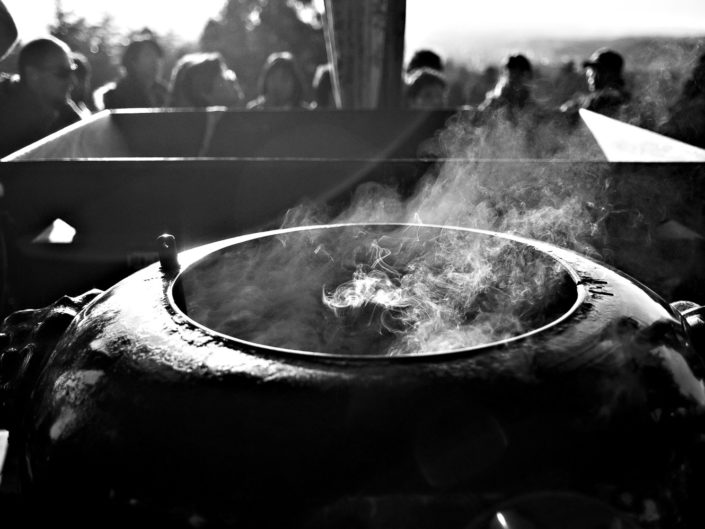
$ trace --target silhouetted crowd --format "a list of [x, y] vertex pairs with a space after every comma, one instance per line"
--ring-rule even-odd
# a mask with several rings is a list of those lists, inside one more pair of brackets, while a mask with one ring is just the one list
[[[215, 106], [256, 110], [304, 110], [334, 107], [329, 67], [322, 65], [318, 70], [312, 87], [307, 86], [294, 56], [289, 52], [273, 53], [267, 59], [260, 74], [257, 97], [247, 102], [234, 70], [229, 69], [220, 53], [190, 53], [180, 58], [174, 67], [168, 83], [161, 80], [164, 50], [154, 38], [141, 38], [133, 40], [126, 46], [122, 56], [122, 77], [90, 92], [90, 65], [84, 56], [72, 52], [65, 43], [53, 36], [29, 41], [19, 52], [17, 75], [0, 74], [0, 157], [11, 153], [69, 125], [88, 117], [94, 112], [106, 109], [147, 108], [201, 108]], [[17, 31], [7, 39], [6, 50], [13, 45]], [[316, 94], [315, 100], [310, 100], [308, 93]]]
[[[318, 66], [312, 85], [306, 83], [295, 57], [289, 52], [274, 53], [267, 58], [261, 70], [256, 98], [247, 102], [236, 75], [219, 53], [191, 53], [179, 58], [167, 82], [162, 81], [163, 47], [152, 37], [132, 40], [125, 48], [122, 57], [123, 77], [91, 91], [91, 66], [83, 55], [72, 52], [66, 44], [52, 36], [29, 41], [19, 52], [17, 75], [0, 74], [0, 156], [4, 156], [103, 109], [180, 107], [185, 108], [222, 107], [258, 110], [303, 110], [336, 108], [330, 64]], [[463, 106], [473, 124], [479, 127], [499, 121], [530, 126], [548, 120], [561, 119], [568, 127], [578, 123], [579, 109], [586, 109], [621, 120], [633, 99], [624, 79], [624, 59], [617, 51], [602, 48], [582, 63], [588, 92], [575, 94], [569, 82], [555, 85], [556, 95], [564, 94], [567, 99], [554, 109], [534, 98], [534, 67], [525, 54], [515, 54], [506, 58], [500, 69], [487, 67], [481, 81], [468, 96], [470, 104]], [[419, 50], [411, 58], [403, 74], [403, 107], [413, 110], [448, 109], [449, 87], [441, 57], [431, 50]], [[667, 120], [649, 128], [696, 146], [705, 147], [705, 58], [703, 54], [693, 70]], [[4, 25], [0, 35], [0, 54], [11, 47], [17, 35], [11, 18], [0, 1], [0, 23]]]
[[[571, 119], [577, 119], [578, 109], [586, 109], [613, 117], [619, 118], [621, 108], [632, 100], [623, 76], [624, 62], [622, 56], [613, 50], [601, 49], [583, 62], [588, 92], [583, 94], [571, 94], [571, 98], [562, 103], [558, 109], [543, 108], [533, 97], [532, 88], [534, 69], [530, 60], [524, 54], [514, 54], [505, 59], [501, 71], [494, 68], [488, 68], [483, 76], [494, 84], [483, 96], [477, 105], [467, 109], [474, 111], [476, 122], [482, 123], [500, 116], [512, 122], [529, 117], [536, 120], [540, 114], [557, 110]], [[446, 106], [448, 85], [444, 77], [442, 59], [430, 50], [421, 50], [412, 57], [406, 72], [406, 100], [409, 108], [423, 109], [442, 108]]]

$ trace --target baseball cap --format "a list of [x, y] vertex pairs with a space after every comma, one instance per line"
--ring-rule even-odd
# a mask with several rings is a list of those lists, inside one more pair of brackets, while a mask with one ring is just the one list
[[509, 56], [506, 60], [504, 64], [505, 68], [509, 70], [524, 71], [530, 73], [532, 72], [532, 67], [531, 63], [527, 57], [521, 54], [515, 54]]
[[601, 48], [592, 54], [590, 58], [582, 63], [584, 68], [591, 67], [607, 71], [621, 72], [624, 62], [622, 56], [618, 53], [612, 50], [604, 48]]

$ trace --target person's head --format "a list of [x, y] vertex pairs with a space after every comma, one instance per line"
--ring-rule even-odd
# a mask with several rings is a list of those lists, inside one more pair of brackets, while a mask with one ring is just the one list
[[429, 68], [440, 72], [444, 69], [441, 57], [434, 51], [426, 49], [422, 49], [415, 52], [411, 58], [407, 66], [406, 73], [409, 74], [418, 69], [425, 68]]
[[324, 64], [318, 66], [314, 75], [312, 86], [313, 86], [314, 96], [317, 108], [331, 108], [335, 106], [333, 95], [333, 90], [330, 64]]
[[433, 109], [444, 108], [447, 104], [447, 83], [445, 78], [441, 73], [434, 69], [428, 68], [422, 68], [414, 71], [407, 77], [406, 96], [407, 106], [412, 109]]
[[132, 77], [144, 85], [149, 85], [155, 82], [160, 77], [163, 55], [163, 50], [159, 44], [153, 39], [149, 38], [139, 38], [131, 41], [127, 46], [122, 57], [122, 64], [128, 76]]
[[589, 59], [583, 62], [588, 86], [591, 91], [600, 90], [607, 87], [622, 87], [624, 84], [622, 73], [624, 62], [622, 56], [618, 53], [610, 49], [602, 48], [593, 53]]
[[174, 68], [171, 79], [169, 102], [169, 106], [182, 107], [235, 106], [242, 102], [243, 94], [234, 72], [227, 67], [222, 56], [218, 53], [196, 53], [183, 56], [178, 62]]
[[268, 106], [275, 107], [299, 106], [304, 99], [303, 83], [293, 55], [287, 52], [271, 54], [265, 63], [259, 82], [259, 94], [265, 98]]
[[510, 86], [517, 87], [524, 85], [532, 78], [533, 74], [532, 64], [527, 57], [521, 54], [516, 54], [508, 56], [504, 63], [504, 71], [507, 81]]
[[53, 37], [46, 37], [33, 40], [26, 44], [20, 51], [18, 62], [19, 71], [21, 82], [47, 106], [56, 107], [67, 102], [74, 79], [75, 65], [71, 58], [71, 51], [65, 43]]

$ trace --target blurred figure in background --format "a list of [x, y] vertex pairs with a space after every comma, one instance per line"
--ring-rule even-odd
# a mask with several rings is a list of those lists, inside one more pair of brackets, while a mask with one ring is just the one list
[[0, 0], [0, 60], [4, 59], [12, 50], [17, 40], [18, 34], [15, 23], [12, 17], [3, 2]]
[[443, 62], [440, 56], [434, 51], [426, 49], [422, 49], [416, 51], [412, 56], [406, 68], [406, 73], [410, 74], [417, 69], [426, 68], [435, 70], [439, 72], [444, 72], [444, 67]]
[[91, 88], [91, 67], [86, 57], [82, 54], [74, 51], [71, 56], [75, 66], [74, 75], [74, 83], [70, 95], [71, 99], [78, 109], [82, 117], [88, 117], [96, 110], [93, 102]]
[[533, 78], [533, 66], [527, 57], [521, 54], [510, 55], [505, 61], [502, 73], [494, 89], [488, 93], [485, 99], [478, 107], [478, 117], [481, 122], [492, 118], [501, 117], [513, 123], [517, 122], [521, 114], [536, 110], [537, 105], [532, 97], [530, 83]]
[[314, 76], [312, 84], [316, 109], [332, 109], [336, 108], [333, 91], [332, 78], [332, 69], [330, 64], [322, 64], [317, 67]]
[[620, 54], [612, 50], [601, 48], [594, 53], [588, 60], [584, 61], [583, 65], [585, 72], [589, 93], [577, 96], [561, 105], [560, 110], [573, 120], [577, 120], [578, 110], [582, 108], [612, 117], [617, 117], [620, 111], [631, 99], [630, 93], [626, 90], [623, 75], [624, 60]]
[[477, 141], [482, 144], [485, 156], [491, 158], [550, 158], [560, 149], [563, 137], [557, 134], [549, 113], [545, 107], [537, 101], [534, 95], [535, 86], [534, 79], [535, 72], [531, 62], [524, 54], [512, 54], [504, 60], [500, 77], [494, 89], [488, 93], [484, 101], [474, 112], [470, 109], [470, 121], [476, 127]]
[[585, 77], [582, 72], [578, 70], [574, 61], [566, 58], [561, 64], [556, 76], [553, 87], [549, 94], [551, 106], [556, 108], [571, 99], [576, 97], [585, 92], [588, 88]]
[[174, 107], [201, 107], [216, 106], [237, 107], [242, 105], [244, 95], [234, 72], [228, 68], [222, 56], [218, 53], [194, 53], [183, 56], [177, 63], [173, 69], [167, 102], [167, 106]]
[[247, 108], [259, 110], [265, 109], [270, 110], [274, 109], [279, 110], [311, 109], [311, 105], [306, 100], [304, 92], [304, 83], [299, 69], [292, 54], [287, 52], [272, 53], [266, 61], [261, 73], [258, 84], [259, 96], [247, 104]]
[[71, 59], [71, 51], [65, 43], [51, 36], [30, 41], [20, 51], [18, 63], [19, 75], [12, 78], [4, 77], [0, 80], [0, 157], [9, 154], [60, 129], [81, 119], [80, 113], [69, 97], [74, 78], [75, 66]]
[[444, 69], [443, 61], [439, 54], [429, 49], [421, 49], [414, 52], [407, 65], [404, 79], [405, 93], [405, 107], [412, 109], [437, 109], [447, 107], [448, 95], [448, 83], [443, 73]]
[[98, 89], [95, 96], [95, 101], [98, 108], [116, 109], [121, 108], [145, 108], [160, 107], [165, 104], [168, 89], [160, 79], [162, 64], [164, 53], [157, 41], [151, 38], [140, 38], [130, 42], [126, 48], [122, 58], [122, 65], [126, 74], [116, 83], [110, 83]]
[[417, 68], [407, 75], [406, 84], [405, 102], [407, 108], [419, 110], [424, 109], [441, 109], [447, 107], [447, 82], [442, 73], [434, 69], [428, 68]]
[[682, 89], [681, 95], [670, 110], [668, 120], [659, 128], [661, 133], [697, 147], [705, 148], [705, 53], [699, 58], [690, 76], [686, 81]]
[[473, 106], [477, 106], [483, 102], [487, 96], [489, 91], [495, 87], [499, 79], [500, 71], [496, 66], [489, 65], [483, 70], [482, 74], [472, 86], [468, 94], [466, 104]]

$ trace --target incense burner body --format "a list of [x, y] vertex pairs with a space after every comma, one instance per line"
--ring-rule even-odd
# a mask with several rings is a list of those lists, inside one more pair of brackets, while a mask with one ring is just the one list
[[467, 231], [480, 237], [507, 238], [555, 259], [568, 273], [573, 302], [565, 313], [535, 332], [462, 350], [407, 356], [344, 355], [257, 345], [213, 330], [189, 318], [180, 297], [179, 279], [204, 259], [248, 241], [308, 230], [340, 230], [335, 225], [250, 235], [202, 246], [148, 267], [95, 297], [72, 321], [53, 349], [29, 355], [15, 385], [15, 435], [27, 497], [59, 510], [75, 507], [81, 520], [109, 510], [121, 513], [118, 520], [167, 518], [172, 521], [205, 520], [218, 524], [262, 527], [283, 522], [306, 527], [339, 501], [369, 495], [406, 494], [447, 499], [457, 492], [490, 491], [509, 497], [520, 492], [564, 488], [592, 494], [605, 484], [618, 488], [669, 487], [681, 479], [668, 463], [684, 442], [683, 425], [705, 405], [699, 359], [690, 342], [687, 326], [680, 314], [639, 283], [593, 260], [556, 246], [495, 233]]

